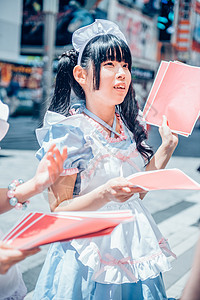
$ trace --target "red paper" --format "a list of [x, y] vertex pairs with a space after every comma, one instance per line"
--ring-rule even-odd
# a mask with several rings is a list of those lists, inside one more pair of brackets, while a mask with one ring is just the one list
[[200, 190], [200, 185], [188, 176], [185, 173], [178, 169], [164, 169], [160, 170], [150, 171], [136, 173], [126, 178], [133, 183], [135, 187], [136, 186], [141, 188], [147, 191], [160, 190], [183, 189]]
[[197, 120], [200, 113], [200, 86], [199, 82], [200, 74], [200, 68], [177, 62], [168, 62], [162, 61], [159, 68], [158, 72], [151, 90], [143, 111], [143, 116], [147, 123], [158, 126], [162, 126], [163, 114], [167, 117], [168, 124], [171, 130], [179, 134], [186, 136], [190, 135]]
[[2, 240], [14, 248], [23, 249], [28, 249], [58, 241], [65, 241], [77, 238], [85, 238], [110, 234], [114, 229], [118, 225], [122, 222], [129, 221], [133, 221], [134, 217], [130, 210], [123, 211], [97, 212], [73, 212], [55, 213], [47, 214], [35, 212], [34, 213], [30, 213], [19, 222]]

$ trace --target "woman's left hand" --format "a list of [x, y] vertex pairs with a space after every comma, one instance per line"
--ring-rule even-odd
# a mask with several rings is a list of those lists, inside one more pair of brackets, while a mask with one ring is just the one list
[[[178, 143], [178, 136], [177, 134], [172, 132], [167, 124], [167, 120], [166, 116], [163, 116], [163, 122], [161, 127], [159, 128], [159, 132], [161, 136], [162, 142], [162, 143], [146, 167], [146, 171], [158, 170], [163, 169], [165, 168], [175, 149]], [[141, 199], [142, 199], [144, 195], [141, 195]]]
[[167, 120], [166, 116], [163, 116], [163, 121], [162, 125], [159, 129], [159, 131], [162, 141], [162, 145], [171, 150], [174, 150], [176, 147], [178, 143], [178, 136], [177, 134], [172, 132], [167, 124]]
[[0, 274], [5, 274], [8, 270], [10, 267], [24, 259], [29, 256], [38, 253], [40, 250], [40, 248], [36, 248], [27, 250], [22, 250], [14, 249], [8, 245], [0, 241]]

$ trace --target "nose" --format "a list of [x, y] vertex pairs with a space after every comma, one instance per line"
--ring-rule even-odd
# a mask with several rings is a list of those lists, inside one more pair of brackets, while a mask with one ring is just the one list
[[125, 71], [121, 65], [118, 67], [117, 74], [116, 75], [118, 79], [125, 79]]

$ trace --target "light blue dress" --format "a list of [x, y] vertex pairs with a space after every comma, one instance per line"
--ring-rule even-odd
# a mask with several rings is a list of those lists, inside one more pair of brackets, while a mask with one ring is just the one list
[[[173, 255], [166, 240], [162, 235], [150, 214], [141, 201], [138, 194], [134, 194], [128, 201], [121, 203], [111, 201], [100, 210], [119, 210], [130, 209], [136, 217], [134, 221], [118, 225], [111, 235], [93, 238], [73, 240], [69, 242], [56, 243], [51, 245], [35, 289], [33, 300], [53, 299], [60, 300], [96, 300], [160, 300], [167, 299], [161, 273], [171, 269], [167, 257]], [[133, 135], [125, 126], [117, 114], [121, 127], [121, 136], [117, 138], [111, 138], [98, 122], [81, 113], [77, 113], [67, 118], [56, 113], [48, 112], [45, 117], [44, 126], [36, 132], [41, 147], [36, 155], [40, 160], [45, 154], [52, 143], [56, 143], [60, 151], [66, 145], [68, 149], [68, 157], [64, 164], [63, 176], [77, 173], [77, 178], [74, 190], [74, 197], [86, 194], [113, 178], [121, 176], [126, 177], [136, 172], [143, 171], [145, 162], [137, 150]]]

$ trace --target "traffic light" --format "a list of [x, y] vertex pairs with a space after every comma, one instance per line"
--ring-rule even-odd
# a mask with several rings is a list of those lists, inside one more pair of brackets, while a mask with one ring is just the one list
[[174, 0], [161, 0], [160, 7], [160, 13], [158, 17], [157, 28], [158, 26], [159, 32], [159, 40], [162, 41], [170, 42], [171, 36], [171, 35], [174, 31], [173, 25], [174, 15], [174, 10], [173, 12], [174, 6]]

